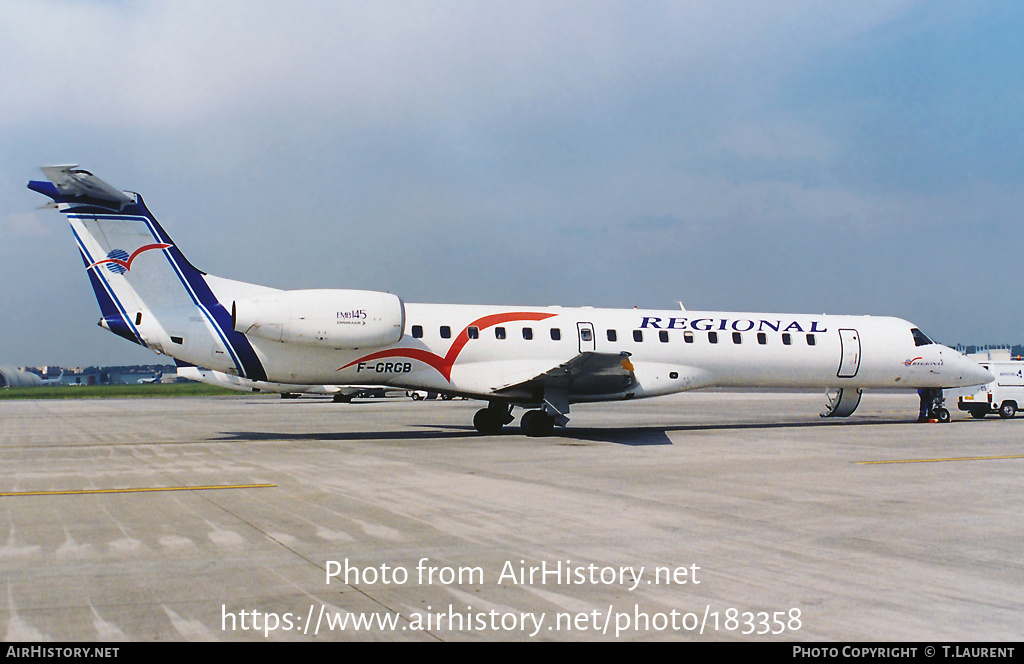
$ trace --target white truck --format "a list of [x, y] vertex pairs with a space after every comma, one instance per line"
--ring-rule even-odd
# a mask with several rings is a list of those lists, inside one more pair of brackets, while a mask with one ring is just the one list
[[991, 413], [997, 413], [1003, 418], [1013, 418], [1019, 408], [1024, 407], [1024, 361], [979, 361], [979, 364], [987, 369], [995, 376], [995, 380], [985, 385], [959, 389], [952, 392], [958, 396], [958, 409], [969, 412], [975, 418], [982, 418]]

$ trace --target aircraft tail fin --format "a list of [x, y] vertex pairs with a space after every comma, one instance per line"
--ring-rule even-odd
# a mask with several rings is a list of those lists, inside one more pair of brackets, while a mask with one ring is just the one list
[[259, 380], [265, 380], [265, 370], [248, 340], [232, 329], [230, 307], [223, 306], [210, 286], [206, 275], [188, 261], [148, 209], [140, 195], [117, 189], [76, 165], [59, 165], [41, 168], [48, 181], [31, 181], [29, 188], [52, 199], [54, 205], [68, 218], [101, 311], [100, 325], [126, 339], [165, 354]]

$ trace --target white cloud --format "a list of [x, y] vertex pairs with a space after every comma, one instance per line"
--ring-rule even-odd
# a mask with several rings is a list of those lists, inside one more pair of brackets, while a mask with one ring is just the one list
[[774, 77], [805, 55], [873, 27], [901, 10], [902, 4], [864, 3], [848, 6], [799, 1], [770, 3], [724, 2], [422, 2], [416, 1], [344, 2], [164, 1], [139, 3], [22, 0], [0, 7], [0, 55], [5, 63], [0, 81], [6, 91], [0, 122], [9, 125], [49, 117], [83, 125], [119, 123], [135, 126], [189, 124], [222, 115], [314, 106], [364, 123], [387, 124], [456, 116], [487, 117], [516, 109], [563, 108], [602, 99], [634, 84], [664, 76], [666, 85], [713, 86], [720, 91], [745, 87]]
[[[216, 274], [277, 285], [386, 287], [416, 299], [623, 303], [674, 301], [680, 292], [712, 305], [764, 282], [753, 303], [772, 290], [826, 306], [841, 292], [867, 299], [854, 277], [837, 287], [828, 274], [865, 265], [886, 252], [889, 262], [875, 270], [882, 285], [897, 267], [928, 292], [931, 263], [960, 249], [962, 220], [1014, 233], [1020, 188], [1011, 149], [974, 151], [975, 143], [953, 143], [947, 179], [936, 182], [928, 149], [948, 138], [923, 104], [913, 119], [920, 140], [894, 146], [909, 126], [889, 121], [903, 101], [885, 83], [924, 59], [956, 40], [972, 38], [992, 49], [988, 30], [960, 31], [951, 13], [996, 21], [986, 10], [903, 2], [811, 2], [533, 0], [320, 2], [8, 0], [0, 5], [0, 127], [5, 143], [1, 180], [12, 184], [0, 214], [0, 234], [32, 248], [27, 254], [10, 242], [5, 274], [18, 275], [55, 241], [33, 235], [58, 226], [56, 213], [28, 213], [39, 198], [20, 188], [38, 164], [76, 160], [116, 186], [139, 190], [198, 265]], [[1008, 66], [998, 85], [980, 87], [973, 106], [950, 103], [946, 113], [967, 115], [956, 127], [991, 126], [979, 109], [1010, 120], [1020, 115], [1009, 94], [991, 100], [983, 94], [1017, 74]], [[756, 265], [770, 262], [790, 271], [789, 290], [772, 289]], [[958, 64], [968, 80], [991, 60], [978, 57]], [[982, 164], [975, 182], [959, 177], [964, 160]], [[919, 80], [925, 100], [938, 90], [941, 78]], [[62, 312], [76, 303], [32, 298]], [[1006, 164], [1004, 180], [983, 179]], [[912, 248], [922, 238], [937, 254]], [[854, 307], [874, 311], [877, 300]]]

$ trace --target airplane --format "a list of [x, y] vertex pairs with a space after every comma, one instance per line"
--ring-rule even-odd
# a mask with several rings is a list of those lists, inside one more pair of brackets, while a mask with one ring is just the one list
[[63, 376], [63, 369], [61, 369], [59, 373], [56, 377], [51, 378], [47, 377], [43, 377], [41, 378], [43, 386], [52, 385], [54, 386], [62, 384]]
[[159, 372], [151, 378], [142, 378], [137, 380], [137, 384], [156, 384], [160, 383], [163, 377], [163, 372]]
[[46, 196], [69, 221], [101, 311], [100, 326], [132, 342], [185, 362], [248, 380], [305, 385], [371, 385], [426, 391], [487, 401], [472, 421], [480, 434], [495, 434], [514, 420], [513, 408], [522, 408], [521, 431], [529, 436], [545, 436], [566, 425], [572, 404], [638, 399], [709, 387], [816, 388], [827, 390], [826, 417], [847, 417], [857, 409], [864, 389], [918, 388], [927, 417], [948, 422], [941, 389], [989, 383], [993, 375], [972, 360], [932, 340], [910, 322], [892, 317], [671, 310], [498, 306], [408, 303], [389, 292], [345, 289], [284, 290], [212, 276], [194, 267], [150, 212], [139, 193], [118, 190], [77, 165], [41, 167], [47, 181], [30, 181], [27, 187]]

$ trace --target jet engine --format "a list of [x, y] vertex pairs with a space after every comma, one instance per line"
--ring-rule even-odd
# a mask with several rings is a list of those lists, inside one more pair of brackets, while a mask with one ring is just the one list
[[346, 349], [380, 347], [396, 343], [402, 339], [405, 319], [404, 304], [400, 298], [390, 293], [370, 291], [334, 289], [284, 291], [235, 300], [232, 305], [232, 325], [235, 330], [246, 335], [286, 343], [293, 343], [325, 348]]

